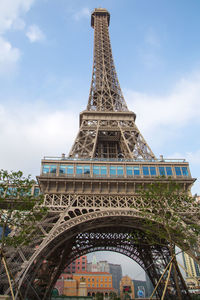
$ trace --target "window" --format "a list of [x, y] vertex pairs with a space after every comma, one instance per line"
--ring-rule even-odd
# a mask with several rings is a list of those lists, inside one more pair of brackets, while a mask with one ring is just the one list
[[94, 278], [92, 278], [92, 282], [94, 282]]
[[134, 166], [133, 168], [134, 172], [134, 175], [137, 175], [135, 176], [140, 175], [140, 171], [139, 166]]
[[105, 282], [107, 282], [107, 278], [105, 278]]
[[88, 287], [90, 287], [90, 284], [88, 284]]
[[101, 284], [101, 287], [103, 287], [103, 284]]
[[88, 281], [90, 281], [90, 278], [88, 278]]
[[188, 171], [187, 167], [182, 167], [182, 172], [183, 176], [188, 176], [189, 174], [188, 175]]
[[126, 167], [126, 172], [127, 176], [132, 176], [133, 174], [133, 168], [131, 167]]
[[165, 176], [166, 175], [165, 172], [165, 168], [163, 167], [159, 167], [159, 172], [161, 176]]
[[35, 187], [34, 188], [34, 196], [38, 196], [39, 194], [39, 188]]
[[101, 282], [103, 282], [103, 278], [101, 278]]
[[111, 278], [109, 278], [109, 282], [111, 282]]
[[107, 287], [107, 284], [105, 284], [105, 287]]
[[82, 270], [85, 270], [85, 267], [82, 267]]
[[57, 166], [55, 165], [43, 165], [43, 172], [44, 174], [51, 173], [56, 173], [56, 170]]
[[144, 166], [143, 167], [143, 174], [144, 176], [148, 176], [149, 174], [149, 168]]
[[168, 176], [172, 176], [172, 168], [170, 167], [166, 167], [166, 172]]
[[90, 174], [90, 166], [85, 166], [87, 165], [83, 166], [84, 165], [80, 166], [82, 165], [77, 165], [76, 170], [76, 174], [80, 175], [85, 174]]
[[92, 287], [94, 287], [94, 284], [92, 284]]
[[181, 172], [181, 168], [179, 167], [175, 167], [175, 171], [177, 176], [181, 176], [182, 175]]
[[95, 285], [98, 287], [99, 287], [99, 284]]
[[111, 287], [111, 284], [109, 284], [109, 287]]
[[98, 175], [102, 176], [107, 175], [107, 167], [105, 166], [93, 166], [93, 175]]
[[127, 176], [131, 176], [135, 175], [136, 176], [140, 175], [140, 171], [139, 166], [127, 166], [126, 168], [126, 172]]
[[60, 169], [59, 170], [60, 174], [64, 174], [71, 175], [74, 173], [74, 169], [73, 165], [60, 165]]
[[156, 168], [151, 166], [150, 167], [150, 172], [151, 176], [155, 176], [156, 174]]
[[123, 171], [123, 167], [121, 166], [110, 166], [110, 175], [113, 176], [122, 176], [124, 172]]

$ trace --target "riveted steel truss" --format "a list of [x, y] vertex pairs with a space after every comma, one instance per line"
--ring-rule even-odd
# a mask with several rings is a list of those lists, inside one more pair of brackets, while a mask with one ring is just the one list
[[92, 15], [92, 26], [94, 29], [94, 47], [93, 68], [91, 85], [87, 109], [80, 116], [80, 129], [74, 144], [69, 155], [70, 157], [87, 158], [92, 158], [96, 157], [105, 158], [126, 158], [139, 159], [141, 158], [145, 160], [156, 159], [152, 151], [146, 142], [135, 124], [136, 115], [128, 110], [127, 106], [120, 87], [115, 68], [113, 59], [108, 29], [110, 17], [109, 13], [103, 9], [96, 9]]
[[[160, 275], [170, 260], [170, 254], [167, 241], [152, 244], [148, 242], [145, 235], [148, 217], [142, 218], [140, 211], [144, 204], [142, 197], [137, 194], [137, 186], [145, 185], [155, 181], [151, 178], [109, 178], [81, 177], [77, 176], [67, 177], [57, 174], [47, 174], [42, 174], [38, 179], [41, 190], [45, 196], [44, 204], [48, 209], [48, 215], [39, 223], [34, 233], [31, 245], [16, 249], [8, 248], [4, 253], [9, 267], [22, 294], [25, 298], [43, 300], [49, 299], [52, 288], [65, 267], [78, 257], [89, 252], [105, 250], [119, 252], [135, 260], [148, 274], [154, 286]], [[80, 114], [80, 129], [69, 156], [75, 159], [106, 158], [105, 163], [109, 165], [114, 159], [120, 162], [120, 158], [135, 160], [142, 159], [156, 164], [155, 156], [145, 141], [135, 124], [135, 114], [128, 110], [119, 85], [112, 56], [108, 30], [110, 15], [105, 9], [95, 9], [92, 15], [92, 25], [94, 29], [94, 57], [91, 87], [87, 110]], [[178, 280], [184, 299], [189, 299], [186, 286], [176, 265], [170, 277], [171, 292], [177, 300], [175, 282]], [[9, 288], [4, 268], [0, 265], [0, 291], [9, 294]], [[185, 190], [189, 189], [194, 180], [190, 178], [184, 178], [180, 180]], [[182, 245], [178, 236], [172, 236], [174, 242], [178, 247]], [[196, 218], [191, 209], [186, 218]], [[191, 250], [187, 253], [198, 260], [196, 253]], [[158, 296], [162, 295], [162, 284], [158, 289]], [[137, 244], [133, 238], [137, 234]]]

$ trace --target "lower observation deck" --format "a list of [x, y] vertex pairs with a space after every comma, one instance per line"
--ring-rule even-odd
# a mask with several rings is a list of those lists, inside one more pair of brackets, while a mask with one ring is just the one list
[[56, 157], [47, 157], [42, 160], [42, 167], [40, 176], [45, 177], [68, 177], [75, 178], [79, 177], [92, 178], [150, 178], [165, 176], [163, 177], [179, 179], [183, 178], [187, 179], [191, 178], [188, 161], [186, 163], [184, 159], [178, 159], [174, 160], [170, 159], [166, 159], [146, 161], [139, 160], [111, 159], [83, 159]]

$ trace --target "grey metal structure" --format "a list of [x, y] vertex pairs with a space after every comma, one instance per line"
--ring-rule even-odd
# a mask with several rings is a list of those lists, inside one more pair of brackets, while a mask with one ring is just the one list
[[[164, 175], [163, 182], [169, 183], [169, 178], [179, 183], [185, 191], [189, 191], [194, 180], [191, 176], [188, 163], [183, 160], [171, 160], [157, 159], [145, 141], [135, 124], [136, 114], [129, 111], [122, 94], [117, 77], [112, 56], [108, 30], [110, 15], [106, 9], [95, 9], [92, 15], [91, 24], [94, 29], [94, 57], [91, 89], [87, 109], [80, 114], [80, 128], [77, 137], [68, 157], [47, 157], [42, 160], [41, 174], [37, 177], [40, 189], [45, 197], [44, 204], [48, 209], [48, 216], [39, 224], [31, 246], [8, 250], [6, 254], [8, 263], [13, 273], [23, 295], [29, 299], [49, 299], [51, 291], [57, 279], [67, 265], [80, 256], [90, 252], [103, 250], [114, 251], [124, 254], [135, 260], [141, 267], [145, 269], [154, 286], [159, 278], [161, 271], [169, 261], [170, 253], [166, 242], [166, 246], [143, 244], [145, 221], [139, 213], [144, 201], [137, 192], [139, 187], [144, 186], [156, 181], [160, 175]], [[1, 269], [1, 278], [0, 285], [6, 293], [10, 293], [4, 269]], [[187, 290], [179, 270], [177, 270], [179, 283], [182, 290], [188, 300]], [[139, 244], [130, 239], [132, 232], [136, 232], [141, 241]], [[175, 279], [172, 273], [171, 280], [171, 286], [175, 288]], [[162, 285], [158, 289], [158, 295], [162, 294]], [[190, 254], [195, 257], [191, 249]]]

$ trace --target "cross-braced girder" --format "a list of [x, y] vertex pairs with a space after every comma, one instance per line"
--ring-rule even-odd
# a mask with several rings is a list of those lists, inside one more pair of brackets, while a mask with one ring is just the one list
[[151, 160], [156, 160], [155, 156], [138, 129], [135, 124], [136, 115], [128, 110], [127, 106], [122, 93], [117, 76], [113, 60], [108, 28], [110, 16], [108, 12], [104, 9], [95, 9], [92, 15], [92, 26], [94, 29], [94, 45], [93, 68], [91, 85], [87, 109], [80, 116], [80, 129], [69, 155], [70, 157], [87, 158], [92, 158], [96, 157], [103, 158], [125, 158]]
[[[145, 269], [153, 283], [156, 284], [156, 280], [158, 280], [161, 272], [169, 261], [170, 254], [166, 242], [165, 246], [157, 244], [152, 245], [146, 242], [143, 227], [145, 223], [142, 219], [138, 219], [134, 213], [128, 210], [119, 210], [113, 211], [109, 210], [84, 213], [77, 216], [69, 216], [67, 211], [61, 214], [60, 217], [51, 215], [46, 221], [46, 226], [44, 220], [41, 225], [46, 235], [41, 240], [41, 232], [38, 230], [35, 234], [35, 241], [28, 247], [18, 249], [18, 254], [16, 251], [7, 253], [9, 264], [15, 274], [19, 284], [22, 294], [29, 297], [31, 299], [35, 299], [35, 293], [39, 294], [39, 299], [48, 299], [51, 290], [57, 279], [67, 264], [71, 262], [77, 257], [90, 252], [105, 250], [119, 252], [135, 260], [139, 265]], [[16, 260], [19, 256], [24, 259], [24, 267], [21, 261]], [[185, 288], [181, 278], [179, 278], [180, 284]], [[137, 234], [137, 242], [135, 242], [134, 235]], [[161, 293], [162, 289], [162, 285], [157, 292]], [[172, 287], [175, 284], [172, 275]], [[16, 264], [16, 269], [13, 268], [13, 264]]]

